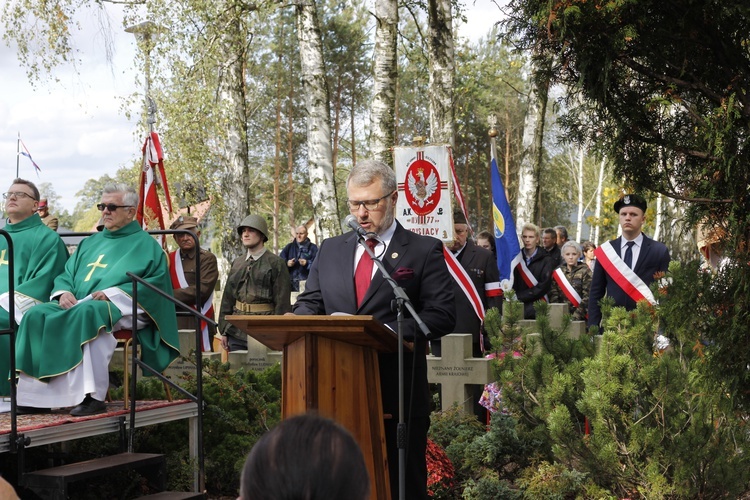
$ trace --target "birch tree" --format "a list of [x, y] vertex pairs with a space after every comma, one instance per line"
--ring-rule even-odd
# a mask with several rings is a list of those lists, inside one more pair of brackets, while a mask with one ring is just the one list
[[451, 0], [428, 0], [429, 26], [428, 43], [430, 74], [429, 86], [430, 110], [430, 143], [446, 143], [454, 147], [455, 141], [454, 102], [453, 98], [454, 84], [454, 44], [452, 28]]
[[369, 147], [372, 157], [392, 165], [393, 161], [390, 149], [395, 143], [396, 86], [398, 74], [397, 57], [398, 6], [397, 0], [375, 0], [375, 19], [376, 23], [374, 55], [372, 101], [370, 112], [370, 132]]
[[539, 207], [540, 187], [539, 181], [542, 165], [544, 130], [549, 88], [549, 81], [547, 68], [549, 61], [537, 55], [537, 63], [532, 63], [533, 69], [532, 83], [528, 99], [527, 113], [525, 118], [522, 145], [524, 151], [518, 174], [518, 192], [516, 206], [516, 219], [517, 233], [520, 234], [522, 226], [526, 223], [532, 223], [541, 224]]
[[[251, 197], [249, 186], [251, 174], [247, 141], [247, 117], [244, 72], [245, 51], [247, 35], [242, 20], [239, 16], [232, 19], [227, 23], [226, 30], [221, 36], [221, 43], [225, 57], [222, 62], [226, 73], [219, 83], [220, 95], [225, 104], [222, 108], [226, 132], [226, 140], [222, 148], [225, 167], [222, 172], [221, 179], [222, 192], [226, 206], [226, 218], [231, 228], [237, 227], [248, 212], [248, 201]], [[241, 243], [235, 236], [235, 232], [231, 231], [223, 237], [222, 252], [230, 263], [232, 258], [240, 253]]]
[[314, 0], [297, 0], [295, 4], [297, 20], [297, 36], [299, 42], [303, 91], [305, 96], [308, 142], [308, 161], [311, 195], [316, 222], [317, 233], [320, 238], [326, 238], [340, 233], [336, 191], [333, 175], [329, 98], [317, 10]]

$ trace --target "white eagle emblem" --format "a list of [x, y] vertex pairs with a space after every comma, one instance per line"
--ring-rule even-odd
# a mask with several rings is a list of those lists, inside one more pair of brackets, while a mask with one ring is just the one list
[[425, 204], [433, 204], [434, 200], [427, 201], [436, 191], [439, 186], [438, 178], [434, 169], [425, 180], [423, 168], [419, 168], [416, 173], [416, 177], [414, 174], [408, 176], [408, 183], [409, 189], [417, 205], [421, 208], [425, 206]]

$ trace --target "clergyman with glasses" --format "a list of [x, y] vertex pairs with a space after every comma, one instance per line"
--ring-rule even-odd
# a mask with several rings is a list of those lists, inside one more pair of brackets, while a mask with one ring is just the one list
[[[3, 193], [6, 224], [4, 228], [11, 238], [13, 247], [14, 295], [14, 314], [16, 323], [20, 323], [25, 312], [32, 306], [49, 300], [54, 278], [62, 272], [69, 254], [64, 243], [57, 234], [46, 226], [38, 214], [39, 192], [37, 188], [32, 182], [22, 179], [15, 179], [7, 192]], [[11, 262], [7, 240], [0, 236], [0, 328], [5, 329], [10, 327], [9, 318], [10, 299], [9, 290], [9, 267]], [[0, 396], [8, 396], [10, 392], [9, 376], [10, 376], [9, 335], [0, 335]]]
[[84, 239], [54, 282], [51, 302], [35, 306], [27, 312], [18, 332], [16, 361], [19, 372], [18, 401], [20, 413], [43, 413], [52, 408], [72, 408], [70, 414], [77, 417], [106, 412], [104, 401], [109, 383], [108, 365], [117, 344], [111, 332], [123, 329], [137, 330], [143, 361], [160, 373], [179, 355], [175, 305], [141, 283], [137, 288], [138, 315], [132, 318], [133, 285], [126, 273], [130, 272], [168, 295], [173, 294], [166, 256], [161, 247], [134, 219], [138, 203], [138, 194], [126, 184], [106, 185], [97, 208], [102, 212], [104, 229]]
[[[454, 295], [441, 241], [431, 237], [418, 235], [406, 229], [394, 219], [398, 193], [396, 175], [392, 168], [380, 161], [364, 160], [354, 166], [347, 180], [348, 207], [361, 228], [368, 233], [366, 242], [394, 281], [401, 286], [430, 332], [429, 338], [418, 328], [415, 320], [407, 312], [404, 324], [404, 339], [413, 343], [413, 352], [404, 355], [404, 399], [406, 403], [407, 444], [405, 497], [411, 499], [427, 499], [426, 442], [430, 421], [431, 401], [427, 380], [426, 348], [428, 341], [452, 332], [455, 321]], [[370, 316], [397, 331], [397, 314], [392, 307], [394, 291], [375, 266], [370, 256], [358, 242], [357, 233], [350, 232], [323, 241], [306, 283], [304, 292], [299, 295], [293, 309], [296, 315], [329, 315], [336, 312]], [[398, 356], [394, 353], [378, 353], [383, 412], [395, 418], [385, 419], [385, 433], [392, 498], [398, 498], [398, 450], [396, 437], [399, 411], [399, 389]]]

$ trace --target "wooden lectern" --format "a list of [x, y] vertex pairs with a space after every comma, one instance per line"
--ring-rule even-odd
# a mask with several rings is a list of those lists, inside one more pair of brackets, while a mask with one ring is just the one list
[[339, 423], [349, 430], [361, 447], [371, 479], [371, 499], [391, 499], [386, 453], [378, 359], [377, 352], [395, 352], [399, 343], [396, 334], [369, 316], [287, 316], [232, 315], [225, 317], [228, 321], [269, 348], [283, 352], [282, 395], [282, 419], [312, 410]]

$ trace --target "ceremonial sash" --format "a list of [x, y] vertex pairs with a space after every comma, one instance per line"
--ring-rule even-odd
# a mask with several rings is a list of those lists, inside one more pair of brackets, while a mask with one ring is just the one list
[[[483, 304], [476, 288], [463, 267], [453, 254], [444, 244], [443, 251], [448, 269], [450, 273], [469, 301], [481, 322], [484, 322], [485, 312]], [[479, 335], [480, 349], [484, 354], [484, 336], [480, 327]], [[497, 284], [499, 290], [499, 281]]]
[[488, 297], [495, 297], [503, 295], [503, 291], [501, 287], [500, 282], [485, 283], [485, 295]]
[[582, 298], [574, 288], [561, 269], [557, 268], [553, 274], [553, 278], [563, 292], [566, 297], [576, 309], [581, 305]]
[[476, 288], [463, 267], [458, 261], [451, 251], [444, 246], [443, 251], [448, 269], [450, 273], [463, 292], [466, 296], [480, 320], [483, 321], [485, 313], [483, 304]]
[[[532, 288], [538, 284], [538, 281], [533, 274], [529, 269], [526, 264], [525, 260], [522, 256], [519, 262], [516, 267], [519, 269], [519, 273], [524, 281], [528, 288]], [[548, 302], [547, 294], [541, 300]]]
[[595, 253], [598, 262], [604, 269], [607, 274], [627, 295], [637, 303], [639, 300], [646, 300], [653, 305], [657, 303], [650, 289], [636, 273], [624, 263], [609, 241], [596, 248]]
[[[173, 288], [185, 288], [189, 286], [184, 275], [179, 248], [174, 252], [169, 254], [170, 263], [169, 267]], [[205, 321], [201, 319], [200, 324], [202, 336], [202, 352], [211, 352], [211, 341], [209, 337], [209, 332], [208, 325]], [[213, 291], [205, 303], [204, 303], [200, 312], [206, 316], [212, 316], [214, 312], [213, 309], [213, 300], [214, 296]], [[194, 310], [195, 304], [189, 304]], [[196, 251], [200, 251], [198, 248]]]

